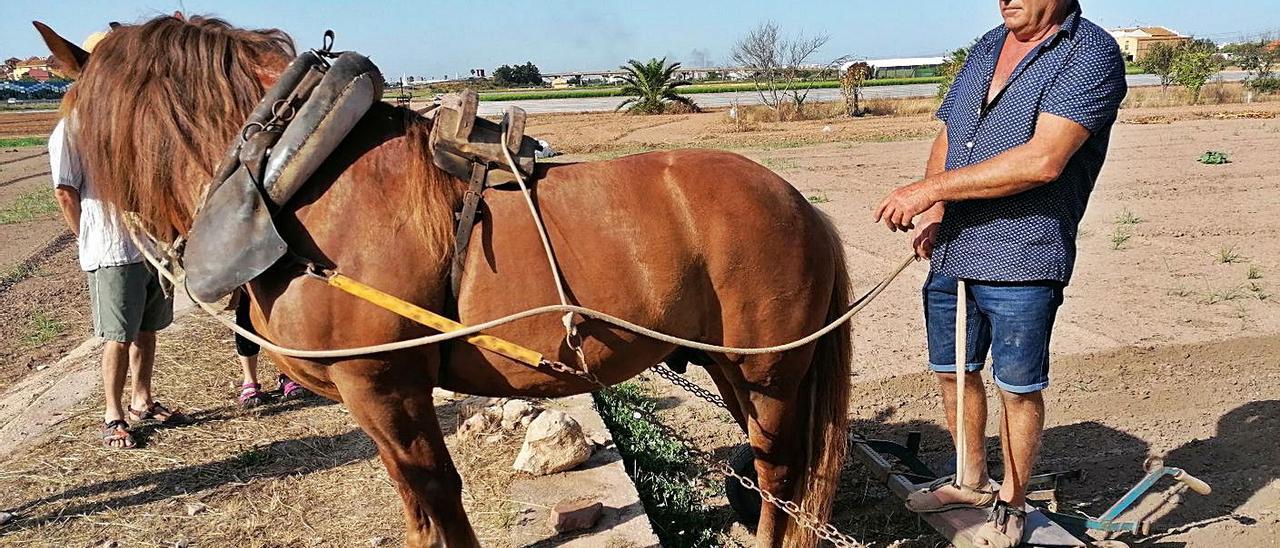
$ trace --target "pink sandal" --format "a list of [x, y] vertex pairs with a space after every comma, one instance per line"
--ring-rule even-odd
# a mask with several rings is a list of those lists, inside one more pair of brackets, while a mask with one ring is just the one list
[[280, 398], [285, 401], [304, 398], [311, 396], [312, 394], [308, 389], [293, 381], [285, 375], [281, 374], [278, 379]]
[[271, 397], [268, 393], [261, 391], [261, 387], [259, 383], [244, 383], [238, 400], [241, 406], [245, 408], [252, 408], [267, 403]]

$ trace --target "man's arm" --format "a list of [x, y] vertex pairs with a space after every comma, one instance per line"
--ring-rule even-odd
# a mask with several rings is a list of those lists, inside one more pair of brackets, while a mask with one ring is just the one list
[[59, 207], [67, 224], [74, 235], [78, 238], [79, 232], [81, 212], [80, 197], [79, 191], [74, 188], [64, 185], [59, 185], [55, 187], [54, 194]]
[[[913, 248], [918, 258], [929, 259], [933, 249], [935, 237], [945, 211], [945, 201], [936, 203], [921, 215], [920, 225], [913, 236]], [[944, 172], [949, 144], [947, 130], [945, 126], [934, 140], [926, 166], [925, 179], [929, 178]]]
[[941, 202], [996, 198], [1018, 194], [1054, 181], [1060, 176], [1068, 161], [1090, 136], [1090, 131], [1078, 123], [1052, 114], [1042, 113], [1038, 118], [1036, 131], [1030, 141], [981, 163], [951, 171], [941, 171], [918, 182], [897, 189], [884, 200], [875, 212], [875, 222], [883, 222], [892, 230], [909, 230], [915, 226], [912, 219]]

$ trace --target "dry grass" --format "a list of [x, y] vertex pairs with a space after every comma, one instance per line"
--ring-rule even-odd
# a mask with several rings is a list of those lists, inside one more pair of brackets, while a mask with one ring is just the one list
[[[103, 449], [98, 442], [101, 397], [99, 393], [71, 412], [57, 437], [0, 464], [0, 482], [6, 490], [1, 509], [16, 513], [19, 519], [0, 529], [0, 546], [95, 546], [112, 539], [124, 546], [171, 545], [182, 540], [200, 546], [367, 546], [370, 538], [383, 537], [393, 546], [403, 541], [400, 501], [369, 440], [342, 406], [323, 400], [294, 401], [243, 412], [233, 401], [237, 369], [229, 334], [206, 317], [191, 317], [161, 335], [157, 366], [157, 396], [166, 403], [181, 405], [198, 423], [175, 429], [146, 424], [134, 430], [143, 447], [132, 451]], [[463, 442], [448, 438], [465, 483], [464, 500], [485, 545], [510, 545], [505, 526], [514, 514], [501, 495], [513, 475], [509, 467], [519, 441], [508, 434], [495, 441]], [[460, 402], [437, 406], [445, 433], [455, 432]], [[263, 378], [273, 376], [271, 361], [263, 359]]]
[[863, 106], [868, 115], [881, 116], [902, 116], [928, 114], [933, 114], [939, 106], [939, 101], [934, 98], [915, 98], [911, 99], [871, 99], [864, 102]]
[[[1190, 94], [1183, 88], [1171, 85], [1166, 91], [1157, 86], [1131, 87], [1125, 99], [1121, 108], [1166, 107], [1186, 106], [1191, 104]], [[1246, 102], [1247, 93], [1242, 84], [1237, 82], [1219, 82], [1208, 83], [1202, 88], [1199, 104], [1204, 105], [1238, 104]], [[1280, 101], [1280, 94], [1264, 94], [1254, 93], [1252, 98], [1253, 102], [1263, 102]]]

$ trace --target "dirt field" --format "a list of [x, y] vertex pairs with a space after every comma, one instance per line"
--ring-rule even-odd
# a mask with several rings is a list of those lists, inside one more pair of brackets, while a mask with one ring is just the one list
[[[1214, 484], [1213, 496], [1186, 495], [1180, 508], [1164, 512], [1156, 527], [1176, 532], [1151, 539], [1144, 546], [1271, 546], [1280, 534], [1280, 314], [1276, 304], [1280, 275], [1280, 177], [1274, 151], [1280, 150], [1280, 103], [1235, 106], [1125, 109], [1081, 231], [1079, 264], [1056, 330], [1043, 470], [1084, 469], [1085, 478], [1064, 488], [1066, 501], [1096, 515], [1140, 477], [1142, 459], [1156, 454]], [[0, 545], [93, 544], [111, 538], [143, 545], [188, 540], [211, 546], [235, 539], [251, 545], [364, 544], [372, 537], [400, 538], [398, 501], [368, 442], [337, 405], [289, 405], [249, 417], [227, 407], [234, 367], [227, 335], [199, 321], [162, 337], [160, 395], [198, 409], [203, 423], [180, 430], [148, 429], [149, 449], [127, 455], [95, 448], [96, 401], [75, 411], [58, 437], [0, 464], [0, 481], [8, 489], [0, 510], [16, 511], [22, 518], [0, 530]], [[926, 115], [785, 123], [752, 122], [739, 132], [722, 111], [697, 115], [638, 118], [604, 114], [533, 117], [528, 129], [574, 160], [604, 159], [656, 148], [696, 146], [734, 149], [779, 172], [832, 216], [843, 235], [856, 287], [868, 288], [907, 253], [907, 240], [870, 222], [870, 208], [894, 186], [914, 181], [922, 172], [929, 139], [940, 127]], [[924, 432], [926, 457], [939, 466], [948, 460], [948, 444], [940, 428], [940, 401], [925, 373], [918, 290], [927, 268], [918, 264], [855, 321], [855, 352], [858, 374], [853, 405], [862, 432], [900, 440], [910, 428]], [[5, 344], [12, 345], [14, 322], [42, 310], [63, 320], [72, 347], [88, 329], [70, 319], [86, 310], [83, 293], [56, 294], [54, 288], [78, 287], [72, 247], [39, 257], [39, 274], [0, 289]], [[938, 541], [856, 466], [849, 467], [837, 518], [842, 529], [868, 541], [914, 540], [931, 547]], [[663, 415], [709, 450], [726, 453], [741, 437], [719, 414], [655, 383], [669, 408]], [[0, 227], [0, 265], [18, 265], [59, 233], [57, 221], [49, 219]], [[468, 506], [493, 545], [521, 543], [496, 533], [525, 502], [493, 501], [469, 491]], [[52, 355], [6, 345], [0, 353], [0, 388]], [[0, 166], [0, 182], [40, 171], [42, 159]], [[1233, 162], [1212, 167], [1194, 161], [1205, 150], [1225, 150]], [[21, 193], [0, 186], [0, 208]], [[746, 541], [746, 532], [725, 523], [731, 540]], [[5, 151], [0, 161], [23, 155]]]

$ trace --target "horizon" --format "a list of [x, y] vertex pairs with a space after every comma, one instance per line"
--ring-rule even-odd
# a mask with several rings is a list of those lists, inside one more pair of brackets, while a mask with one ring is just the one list
[[[545, 0], [540, 9], [513, 10], [500, 7], [467, 5], [457, 0], [442, 0], [433, 8], [402, 0], [386, 0], [375, 10], [348, 0], [318, 3], [287, 0], [265, 5], [260, 2], [183, 0], [103, 3], [75, 0], [52, 5], [30, 5], [20, 13], [10, 8], [0, 22], [0, 58], [49, 55], [30, 21], [41, 20], [74, 43], [111, 22], [133, 23], [175, 11], [221, 17], [238, 26], [254, 28], [277, 27], [291, 34], [300, 50], [318, 46], [324, 29], [337, 32], [336, 49], [362, 51], [381, 66], [390, 79], [401, 75], [428, 78], [464, 75], [478, 67], [491, 74], [497, 66], [532, 62], [544, 73], [610, 71], [629, 60], [666, 57], [690, 67], [726, 67], [734, 41], [763, 21], [775, 21], [786, 35], [828, 34], [831, 40], [812, 57], [816, 64], [847, 56], [868, 59], [939, 56], [964, 45], [1001, 22], [995, 6], [945, 2], [931, 10], [898, 10], [887, 14], [867, 9], [876, 2], [819, 0], [800, 10], [757, 0], [703, 2], [692, 5], [666, 0], [656, 0], [643, 12], [628, 8], [633, 4], [610, 0], [584, 5], [567, 0]], [[1085, 17], [1104, 27], [1161, 26], [1219, 43], [1280, 35], [1280, 16], [1267, 0], [1238, 0], [1214, 4], [1215, 17], [1205, 17], [1203, 4], [1182, 0], [1138, 0], [1120, 3], [1082, 0]]]

